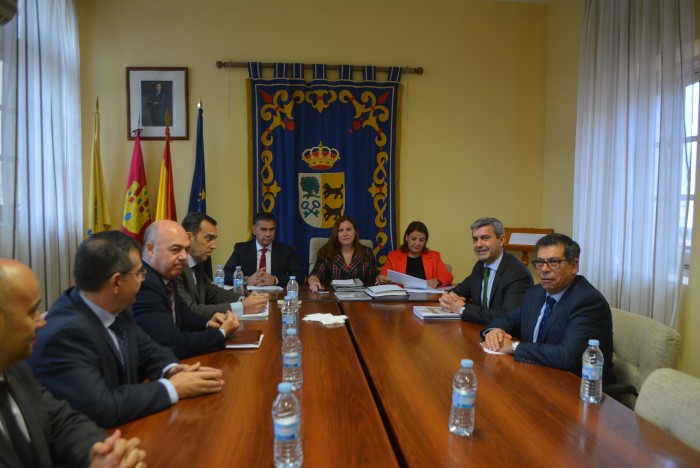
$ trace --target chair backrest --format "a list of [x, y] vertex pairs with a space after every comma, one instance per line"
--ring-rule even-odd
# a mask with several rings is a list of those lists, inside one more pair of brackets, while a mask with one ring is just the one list
[[[319, 237], [314, 237], [310, 239], [309, 250], [309, 274], [312, 271], [316, 261], [318, 252], [321, 247], [326, 244], [329, 238]], [[372, 249], [373, 249], [373, 244], [372, 240], [368, 239], [360, 239], [360, 243]]]
[[[661, 368], [675, 368], [679, 356], [681, 337], [676, 330], [652, 319], [616, 308], [611, 308], [613, 321], [613, 364], [616, 377], [619, 382], [631, 384], [639, 391], [647, 377], [655, 370]], [[624, 395], [620, 399], [627, 407], [634, 408], [635, 397], [631, 395]]]
[[664, 368], [656, 370], [649, 375], [642, 386], [635, 408], [635, 413], [656, 425], [668, 431], [684, 442], [700, 451], [700, 378], [695, 377], [673, 369]]

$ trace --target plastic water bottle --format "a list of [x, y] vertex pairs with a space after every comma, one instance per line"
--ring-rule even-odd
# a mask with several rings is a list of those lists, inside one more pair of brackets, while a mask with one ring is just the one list
[[225, 274], [221, 264], [217, 264], [217, 267], [214, 273], [214, 282], [217, 287], [223, 288], [224, 284], [224, 278]]
[[274, 428], [274, 461], [275, 467], [280, 467], [291, 468], [301, 467], [303, 463], [303, 451], [301, 435], [301, 405], [292, 391], [292, 385], [288, 382], [283, 382], [278, 385], [279, 393], [273, 404], [272, 413]]
[[295, 310], [294, 305], [291, 300], [289, 296], [285, 296], [282, 304], [281, 311], [282, 333], [283, 340], [286, 336], [286, 330], [292, 328], [296, 328], [297, 323]]
[[282, 356], [283, 366], [282, 381], [292, 383], [293, 390], [297, 390], [301, 389], [303, 384], [302, 363], [302, 345], [297, 335], [297, 331], [294, 327], [286, 330], [286, 335], [282, 345]]
[[580, 390], [580, 399], [589, 403], [599, 403], [602, 398], [602, 386], [603, 368], [604, 360], [603, 355], [599, 348], [599, 341], [591, 338], [588, 342], [588, 347], [584, 352], [582, 358], [582, 376]]
[[236, 266], [236, 269], [233, 275], [233, 291], [239, 294], [244, 294], [244, 275], [241, 269], [241, 266]]
[[292, 301], [298, 301], [299, 293], [299, 286], [296, 280], [296, 276], [291, 275], [287, 284], [287, 297], [288, 295]]
[[453, 380], [452, 405], [450, 414], [449, 427], [450, 432], [456, 435], [470, 437], [473, 433], [474, 427], [475, 405], [477, 386], [477, 381], [476, 376], [473, 371], [473, 361], [469, 359], [462, 359], [460, 370], [456, 374]]

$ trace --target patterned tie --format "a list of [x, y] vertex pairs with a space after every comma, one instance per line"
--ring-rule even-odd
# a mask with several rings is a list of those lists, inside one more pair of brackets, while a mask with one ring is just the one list
[[[22, 431], [16, 418], [12, 411], [7, 381], [0, 381], [0, 415], [4, 421], [6, 430], [8, 434], [15, 452], [22, 463], [23, 466], [28, 467], [36, 466], [34, 459], [34, 454], [30, 442]], [[1, 431], [0, 437], [6, 436]]]
[[122, 318], [117, 316], [109, 328], [115, 334], [119, 346], [119, 350], [122, 358], [125, 379], [124, 380], [126, 384], [132, 383], [131, 374], [131, 362], [129, 358], [129, 347], [127, 335]]
[[173, 321], [175, 323], [176, 323], [176, 319], [175, 296], [175, 286], [173, 282], [172, 281], [165, 285], [168, 293]]
[[549, 319], [556, 303], [556, 301], [552, 296], [547, 296], [545, 309], [540, 324], [538, 331], [538, 337], [537, 341], [540, 342], [544, 341], [545, 330]]
[[490, 273], [491, 269], [489, 267], [485, 267], [484, 270], [483, 276], [482, 299], [482, 306], [484, 307], [488, 307], [488, 286]]
[[259, 265], [259, 269], [266, 269], [266, 253], [268, 249], [264, 247], [261, 250], [261, 255]]

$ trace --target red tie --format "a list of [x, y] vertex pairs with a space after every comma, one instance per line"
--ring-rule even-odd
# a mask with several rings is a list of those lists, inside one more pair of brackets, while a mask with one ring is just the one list
[[266, 269], [266, 256], [267, 248], [263, 247], [261, 250], [261, 255], [259, 263], [259, 269]]

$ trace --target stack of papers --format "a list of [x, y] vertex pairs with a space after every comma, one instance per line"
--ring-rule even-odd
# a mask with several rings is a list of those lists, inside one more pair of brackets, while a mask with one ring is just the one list
[[231, 338], [227, 339], [226, 344], [226, 348], [231, 349], [244, 349], [259, 348], [264, 336], [261, 330], [237, 330]]
[[361, 291], [335, 291], [335, 295], [337, 300], [342, 301], [367, 301], [371, 300], [371, 297], [367, 295], [364, 291], [360, 290]]
[[331, 284], [335, 291], [364, 291], [364, 284], [357, 278], [352, 279], [342, 280], [332, 280]]
[[406, 297], [408, 294], [406, 290], [398, 286], [393, 284], [384, 285], [368, 287], [366, 290], [367, 294], [374, 298], [390, 297], [395, 296], [402, 297]]
[[422, 319], [460, 319], [460, 314], [452, 313], [445, 310], [438, 306], [414, 306], [413, 309], [414, 314]]
[[391, 282], [403, 285], [406, 290], [412, 292], [416, 291], [427, 292], [435, 292], [439, 293], [444, 291], [446, 289], [450, 289], [450, 287], [440, 289], [430, 288], [427, 283], [427, 280], [408, 275], [391, 270], [388, 270], [388, 277]]
[[284, 291], [284, 290], [285, 289], [278, 285], [272, 285], [268, 286], [246, 286], [246, 289], [250, 291], [269, 291], [273, 292]]
[[237, 315], [239, 320], [267, 320], [269, 316], [269, 300], [266, 304], [265, 309], [257, 313], [251, 314], [245, 314]]

